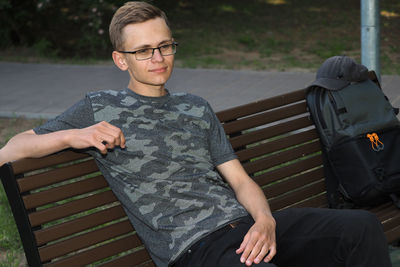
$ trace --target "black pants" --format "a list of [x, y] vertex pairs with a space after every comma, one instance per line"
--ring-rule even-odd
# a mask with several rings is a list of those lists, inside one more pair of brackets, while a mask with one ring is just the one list
[[[252, 266], [279, 267], [323, 267], [337, 266], [360, 267], [384, 267], [391, 266], [387, 243], [380, 223], [374, 215], [366, 211], [360, 210], [339, 210], [307, 208], [303, 209], [289, 209], [272, 213], [278, 226], [276, 230], [277, 246], [277, 253], [270, 264], [263, 262]], [[178, 267], [210, 267], [214, 266], [225, 267], [246, 266], [240, 262], [240, 255], [235, 254], [248, 230], [254, 222], [250, 217], [242, 219], [234, 228], [228, 226], [217, 231], [204, 238], [191, 247], [173, 266]]]

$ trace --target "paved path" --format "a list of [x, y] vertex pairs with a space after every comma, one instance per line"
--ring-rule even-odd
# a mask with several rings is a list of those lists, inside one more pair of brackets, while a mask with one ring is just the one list
[[[62, 112], [84, 96], [86, 92], [107, 89], [122, 89], [128, 84], [128, 74], [111, 65], [107, 66], [92, 66], [49, 64], [31, 64], [0, 62], [0, 116], [4, 117], [21, 116], [32, 118], [51, 118]], [[176, 68], [167, 86], [171, 91], [188, 92], [201, 96], [209, 101], [216, 111], [265, 98], [305, 87], [314, 80], [315, 73], [293, 72], [241, 71], [224, 70], [191, 69]], [[400, 76], [396, 75], [384, 76], [382, 82], [384, 91], [395, 106], [400, 106]]]

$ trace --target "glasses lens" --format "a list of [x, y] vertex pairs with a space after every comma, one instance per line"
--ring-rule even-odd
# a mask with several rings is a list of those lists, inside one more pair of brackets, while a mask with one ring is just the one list
[[175, 54], [176, 50], [176, 45], [174, 44], [167, 44], [169, 45], [164, 45], [160, 47], [159, 48], [162, 55], [165, 56]]
[[136, 51], [135, 55], [137, 60], [141, 60], [148, 59], [152, 57], [153, 49], [151, 48], [146, 48], [148, 49], [143, 49]]

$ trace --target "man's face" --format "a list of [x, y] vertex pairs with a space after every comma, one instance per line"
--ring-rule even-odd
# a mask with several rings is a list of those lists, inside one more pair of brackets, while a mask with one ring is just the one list
[[[149, 88], [155, 89], [160, 88], [164, 89], [164, 85], [169, 78], [172, 72], [174, 61], [174, 55], [164, 56], [161, 55], [159, 50], [156, 49], [152, 58], [145, 60], [136, 60], [135, 54], [124, 54], [130, 75], [131, 79], [130, 86], [134, 87], [135, 91], [146, 94]], [[156, 47], [163, 45], [172, 43], [173, 40], [169, 29], [165, 22], [162, 18], [156, 18], [142, 23], [128, 25], [123, 29], [124, 45], [123, 50], [128, 51], [136, 51], [143, 48]]]

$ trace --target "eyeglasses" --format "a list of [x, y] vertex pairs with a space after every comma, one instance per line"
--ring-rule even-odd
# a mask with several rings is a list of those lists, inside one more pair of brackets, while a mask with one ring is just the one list
[[134, 51], [117, 51], [121, 53], [134, 54], [136, 59], [137, 60], [146, 60], [152, 58], [156, 49], [159, 50], [160, 54], [163, 56], [167, 56], [172, 55], [176, 53], [176, 48], [178, 44], [177, 42], [173, 42], [173, 43], [162, 45], [158, 47], [152, 48], [145, 48]]

